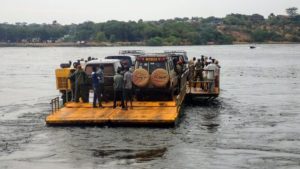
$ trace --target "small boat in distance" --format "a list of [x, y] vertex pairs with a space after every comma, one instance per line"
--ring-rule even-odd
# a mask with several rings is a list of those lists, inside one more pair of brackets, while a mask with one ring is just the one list
[[257, 47], [253, 45], [249, 45], [251, 46], [248, 48], [253, 49], [255, 49]]

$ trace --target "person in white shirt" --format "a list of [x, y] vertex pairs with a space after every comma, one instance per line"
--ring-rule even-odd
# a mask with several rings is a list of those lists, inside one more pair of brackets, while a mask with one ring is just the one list
[[212, 62], [204, 69], [207, 70], [207, 80], [209, 81], [208, 85], [208, 89], [210, 92], [214, 92], [215, 82], [215, 75], [218, 70], [218, 66], [214, 63]]
[[127, 106], [128, 101], [130, 101], [130, 105], [132, 109], [132, 103], [133, 99], [132, 92], [132, 69], [127, 67], [125, 69], [126, 72], [125, 72], [123, 80], [124, 80], [124, 89], [123, 93], [125, 102], [125, 109], [128, 109], [128, 104]]

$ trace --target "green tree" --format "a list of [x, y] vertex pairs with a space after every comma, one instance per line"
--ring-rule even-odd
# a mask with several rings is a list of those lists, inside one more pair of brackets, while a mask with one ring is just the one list
[[296, 7], [290, 7], [292, 8], [288, 8], [287, 7], [286, 12], [290, 18], [293, 18], [297, 16], [299, 14], [297, 12], [298, 8]]
[[97, 31], [96, 36], [94, 40], [98, 42], [102, 42], [107, 40], [104, 32], [98, 32]]
[[150, 38], [147, 42], [146, 44], [149, 46], [159, 46], [163, 45], [163, 39], [160, 37], [152, 37], [154, 38]]

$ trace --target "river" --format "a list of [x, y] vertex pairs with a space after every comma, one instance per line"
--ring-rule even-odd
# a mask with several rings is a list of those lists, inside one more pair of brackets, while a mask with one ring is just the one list
[[[255, 168], [300, 168], [300, 44], [280, 45], [273, 45], [256, 45], [257, 49], [249, 49], [249, 45], [195, 46], [161, 47], [82, 47], [78, 48], [66, 47], [34, 48], [0, 48], [0, 168], [18, 169], [23, 168], [37, 169], [42, 168], [48, 169], [73, 168], [77, 169], [96, 168], [204, 168], [212, 169]], [[221, 94], [219, 98], [210, 103], [196, 102], [185, 106], [179, 125], [173, 128], [91, 127], [46, 127], [44, 119], [50, 112], [50, 100], [59, 94], [55, 87], [54, 69], [58, 67], [60, 63], [88, 56], [99, 57], [118, 53], [121, 49], [140, 49], [149, 52], [159, 52], [165, 50], [186, 50], [189, 57], [198, 57], [202, 54], [215, 57], [219, 60], [222, 67], [221, 72]]]

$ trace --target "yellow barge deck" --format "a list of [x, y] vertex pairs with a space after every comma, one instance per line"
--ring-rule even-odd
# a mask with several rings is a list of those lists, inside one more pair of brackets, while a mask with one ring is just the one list
[[152, 102], [141, 102], [135, 101], [132, 108], [128, 108], [128, 110], [123, 110], [119, 107], [113, 109], [113, 103], [111, 102], [103, 103], [104, 108], [93, 108], [90, 103], [78, 103], [72, 102], [66, 103], [64, 107], [59, 109], [55, 111], [51, 114], [46, 117], [46, 123], [49, 125], [78, 125], [82, 124], [87, 125], [143, 125], [141, 126], [150, 125], [150, 126], [159, 125], [166, 126], [175, 125], [178, 119], [180, 111], [180, 105], [177, 105], [176, 101]]

